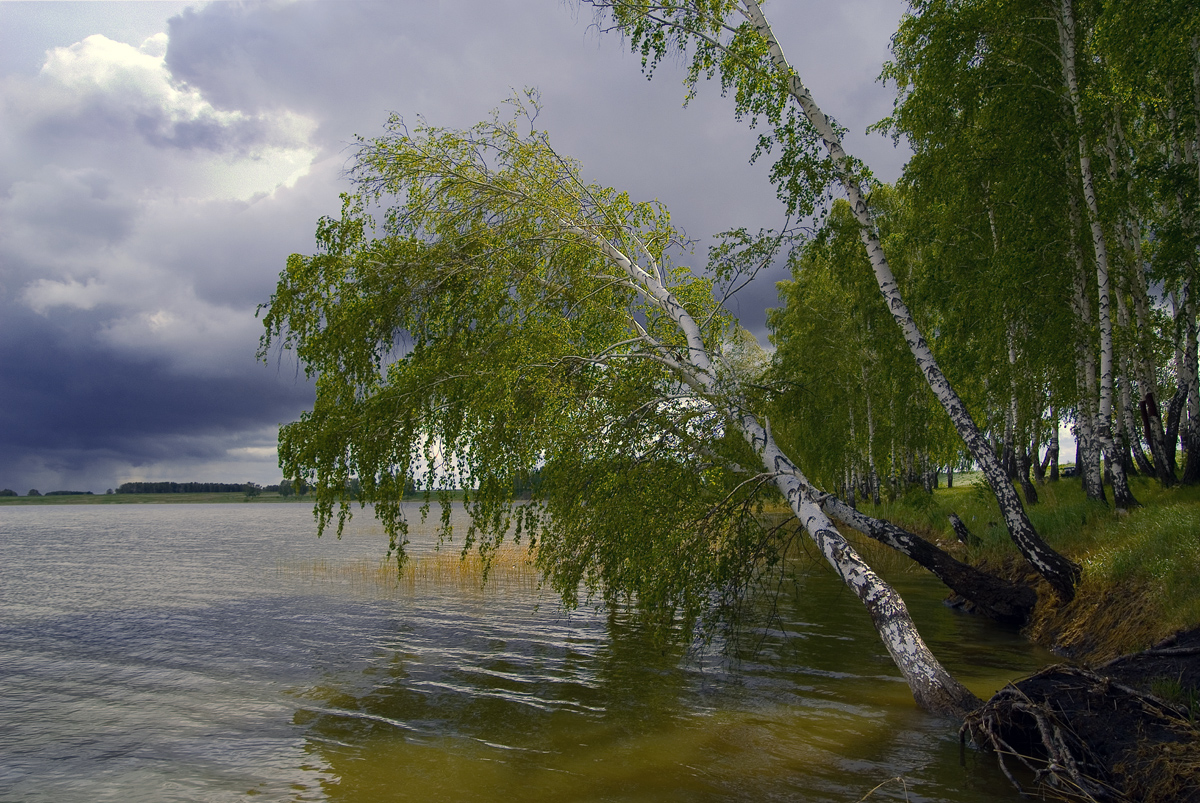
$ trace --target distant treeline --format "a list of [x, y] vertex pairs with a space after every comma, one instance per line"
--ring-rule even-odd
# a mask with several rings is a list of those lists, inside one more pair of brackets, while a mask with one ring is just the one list
[[248, 483], [213, 483], [191, 482], [182, 483], [170, 482], [127, 482], [120, 485], [116, 490], [116, 494], [194, 493], [246, 493]]

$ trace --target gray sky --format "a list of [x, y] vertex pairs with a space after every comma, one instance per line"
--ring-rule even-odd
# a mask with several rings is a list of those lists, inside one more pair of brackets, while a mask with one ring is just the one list
[[[337, 213], [353, 136], [377, 134], [390, 111], [449, 127], [471, 126], [517, 88], [538, 87], [545, 105], [540, 121], [557, 149], [582, 161], [589, 179], [664, 202], [691, 237], [702, 238], [731, 227], [778, 227], [783, 218], [764, 164], [748, 165], [756, 134], [732, 118], [732, 102], [709, 84], [685, 110], [681, 64], [665, 63], [650, 83], [619, 38], [598, 34], [589, 11], [560, 1], [448, 0], [418, 3], [304, 0], [297, 2], [0, 2], [0, 488], [103, 491], [130, 479], [276, 483], [275, 433], [310, 404], [313, 393], [291, 362], [256, 363], [256, 306], [268, 299], [288, 253], [311, 251], [317, 218]], [[765, 7], [789, 55], [825, 110], [849, 128], [847, 147], [889, 182], [897, 177], [908, 152], [864, 128], [889, 113], [893, 92], [875, 81], [905, 4], [899, 0], [774, 0]], [[764, 309], [775, 304], [776, 270], [739, 295], [734, 311], [765, 344]]]

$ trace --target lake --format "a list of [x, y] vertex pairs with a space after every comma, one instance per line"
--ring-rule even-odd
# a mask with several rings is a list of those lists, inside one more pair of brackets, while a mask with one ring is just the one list
[[[825, 567], [800, 559], [797, 579], [782, 586], [771, 626], [741, 631], [739, 654], [656, 642], [625, 615], [585, 609], [565, 614], [527, 569], [503, 563], [484, 589], [453, 560], [434, 554], [431, 528], [413, 525], [418, 572], [403, 583], [379, 568], [387, 540], [368, 512], [359, 512], [342, 540], [317, 536], [308, 504], [285, 504], [0, 507], [0, 801], [372, 801], [1009, 801], [1019, 799], [989, 758], [960, 750], [954, 725], [919, 712], [858, 602]], [[944, 591], [931, 577], [894, 571], [889, 578], [899, 587], [934, 654], [981, 697], [1053, 659], [1011, 632], [942, 606]]]

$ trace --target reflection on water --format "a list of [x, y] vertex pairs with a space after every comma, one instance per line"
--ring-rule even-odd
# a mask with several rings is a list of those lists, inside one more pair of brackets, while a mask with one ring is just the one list
[[[954, 726], [918, 713], [856, 599], [818, 566], [784, 589], [771, 627], [743, 632], [733, 659], [651, 641], [626, 616], [585, 611], [564, 615], [514, 556], [484, 590], [416, 537], [419, 572], [400, 578], [378, 568], [387, 540], [366, 515], [354, 520], [342, 541], [314, 538], [310, 512], [302, 505], [30, 507], [0, 510], [0, 801], [326, 800], [352, 802], [403, 800], [859, 800], [876, 788], [868, 800], [1005, 801], [1017, 799], [987, 761], [968, 755], [963, 768]], [[915, 574], [895, 577], [933, 651], [978, 694], [985, 695], [1044, 660], [1014, 635], [942, 607], [937, 584]]]

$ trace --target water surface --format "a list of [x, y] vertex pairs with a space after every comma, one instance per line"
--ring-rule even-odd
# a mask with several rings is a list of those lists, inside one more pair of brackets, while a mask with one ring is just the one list
[[[426, 801], [578, 801], [804, 800], [1017, 801], [990, 761], [960, 751], [954, 725], [919, 713], [856, 599], [817, 564], [781, 593], [772, 625], [741, 633], [741, 660], [653, 641], [625, 616], [583, 609], [566, 616], [525, 571], [500, 571], [485, 589], [444, 561], [404, 584], [376, 575], [387, 540], [368, 514], [354, 519], [342, 540], [315, 537], [310, 509], [302, 504], [7, 507], [0, 513], [0, 801], [229, 801], [233, 800]], [[936, 581], [901, 573], [895, 579], [935, 654], [980, 696], [1048, 660], [1012, 633], [942, 607]], [[414, 552], [424, 555], [433, 547], [427, 530], [414, 527]]]

